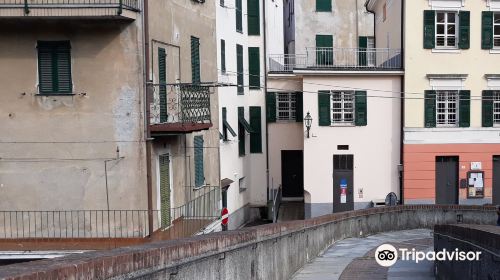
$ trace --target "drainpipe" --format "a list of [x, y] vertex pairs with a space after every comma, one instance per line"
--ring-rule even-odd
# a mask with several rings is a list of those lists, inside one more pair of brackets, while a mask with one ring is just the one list
[[152, 143], [150, 127], [150, 93], [151, 88], [148, 84], [152, 82], [150, 79], [151, 75], [150, 70], [150, 64], [149, 60], [150, 56], [149, 47], [149, 29], [148, 0], [144, 0], [143, 15], [144, 48], [144, 65], [145, 69], [144, 74], [144, 78], [145, 84], [144, 88], [145, 98], [144, 96], [145, 104], [145, 130], [146, 152], [146, 165], [147, 187], [147, 197], [148, 219], [148, 229], [149, 237], [151, 237], [154, 230], [153, 225], [153, 221], [152, 180], [151, 154], [152, 148]]
[[[401, 166], [400, 177], [400, 204], [404, 204], [404, 159], [404, 137], [405, 115], [405, 74], [401, 76], [401, 95], [400, 108], [401, 112], [400, 121], [401, 121], [400, 128], [401, 129], [400, 136], [400, 162]], [[404, 48], [405, 39], [404, 41], [405, 34], [404, 30], [405, 26], [405, 0], [401, 0], [401, 47], [400, 45], [401, 50], [401, 64], [403, 73], [405, 73], [405, 47]]]
[[[267, 94], [267, 38], [266, 17], [267, 19], [266, 10], [266, 1], [263, 1], [263, 34], [264, 56], [264, 69], [265, 73], [264, 78], [264, 98]], [[269, 194], [269, 176], [270, 178], [269, 169], [269, 142], [268, 123], [266, 117], [266, 174], [267, 202], [270, 199]], [[266, 112], [267, 117], [267, 102], [264, 102], [264, 112]]]

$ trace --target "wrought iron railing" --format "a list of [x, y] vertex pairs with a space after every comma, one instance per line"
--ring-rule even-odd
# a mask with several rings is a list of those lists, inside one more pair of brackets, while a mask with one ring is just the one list
[[401, 49], [373, 48], [306, 48], [306, 54], [280, 55], [269, 55], [269, 68], [270, 72], [290, 72], [296, 69], [328, 69], [351, 70], [394, 70], [401, 69], [402, 65]]
[[152, 125], [157, 124], [173, 124], [196, 123], [211, 123], [210, 94], [210, 87], [201, 85], [191, 84], [182, 84], [168, 85], [153, 85], [153, 98], [150, 107], [150, 122]]
[[[52, 238], [140, 238], [150, 235], [149, 228], [148, 210], [58, 210], [54, 211], [0, 211], [0, 239]], [[195, 233], [212, 221], [220, 217], [220, 187], [205, 187], [196, 197], [180, 207], [172, 208], [168, 211], [152, 210], [154, 231], [175, 228], [175, 233], [179, 237], [188, 236]], [[176, 228], [176, 224], [180, 225]]]
[[124, 9], [137, 12], [140, 11], [140, 0], [0, 0], [0, 9], [23, 9], [25, 15], [30, 15], [31, 10], [38, 9], [94, 9], [107, 8], [116, 9], [116, 14], [120, 15]]

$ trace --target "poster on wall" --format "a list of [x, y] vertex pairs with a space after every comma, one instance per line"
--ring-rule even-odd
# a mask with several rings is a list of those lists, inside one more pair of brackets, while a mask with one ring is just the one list
[[341, 179], [340, 182], [340, 191], [341, 189], [340, 198], [340, 203], [344, 204], [347, 203], [347, 180], [345, 179]]

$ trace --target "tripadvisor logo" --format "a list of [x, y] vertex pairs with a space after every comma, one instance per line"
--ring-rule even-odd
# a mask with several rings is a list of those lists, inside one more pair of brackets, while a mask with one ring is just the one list
[[393, 265], [397, 262], [399, 256], [402, 261], [411, 261], [418, 263], [425, 260], [432, 261], [479, 261], [482, 252], [478, 251], [475, 252], [471, 251], [467, 252], [457, 249], [450, 251], [444, 249], [440, 251], [418, 251], [414, 249], [400, 248], [399, 251], [393, 246], [389, 244], [383, 244], [378, 247], [375, 252], [375, 259], [378, 264], [384, 267], [389, 267]]

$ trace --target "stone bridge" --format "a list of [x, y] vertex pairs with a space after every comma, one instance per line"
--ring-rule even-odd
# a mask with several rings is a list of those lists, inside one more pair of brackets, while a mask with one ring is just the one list
[[435, 225], [448, 224], [494, 224], [496, 219], [495, 207], [444, 205], [405, 205], [399, 206], [367, 209], [328, 215], [306, 220], [264, 225], [240, 230], [216, 233], [175, 240], [157, 242], [105, 251], [97, 251], [71, 255], [54, 260], [45, 260], [0, 267], [0, 279], [137, 279], [283, 279], [289, 279], [308, 262], [323, 252], [335, 242], [354, 237], [362, 237], [384, 232], [424, 228], [432, 229]]

